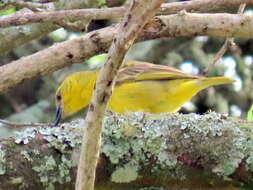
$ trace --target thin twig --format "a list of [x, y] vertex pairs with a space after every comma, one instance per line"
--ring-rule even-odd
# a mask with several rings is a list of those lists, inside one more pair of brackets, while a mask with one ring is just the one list
[[36, 0], [33, 2], [42, 3], [48, 3], [60, 1], [58, 0]]
[[54, 125], [49, 123], [48, 124], [42, 123], [32, 123], [28, 124], [27, 122], [27, 124], [23, 124], [12, 122], [5, 120], [0, 119], [0, 123], [1, 123], [10, 127], [15, 127], [13, 128], [20, 127], [33, 127], [31, 126], [40, 127], [46, 127]]
[[39, 12], [46, 9], [48, 7], [46, 6], [41, 4], [37, 4], [29, 2], [19, 1], [21, 2], [16, 2], [15, 1], [14, 6], [21, 8], [25, 8], [29, 9], [34, 12]]
[[[219, 63], [221, 59], [228, 50], [229, 49], [233, 48], [234, 49], [235, 49], [237, 45], [235, 44], [234, 39], [235, 38], [227, 38], [224, 43], [220, 50], [218, 51], [214, 57], [214, 59], [213, 63], [209, 64], [208, 66], [203, 72], [204, 75], [207, 75], [209, 71], [213, 68], [214, 68], [215, 65]], [[238, 13], [237, 11], [238, 14], [242, 14], [246, 6], [246, 3], [243, 3], [242, 5], [241, 3], [238, 9]]]

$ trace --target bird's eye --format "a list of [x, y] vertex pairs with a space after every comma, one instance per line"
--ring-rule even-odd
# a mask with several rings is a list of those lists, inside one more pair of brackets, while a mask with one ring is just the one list
[[61, 94], [57, 94], [56, 99], [58, 100], [56, 101], [60, 101], [62, 98]]

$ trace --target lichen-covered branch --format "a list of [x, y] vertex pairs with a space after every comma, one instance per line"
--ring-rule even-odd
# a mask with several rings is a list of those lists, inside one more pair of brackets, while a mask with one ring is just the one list
[[[141, 113], [130, 113], [126, 115], [120, 115], [112, 113], [108, 113], [104, 121], [104, 125], [102, 147], [96, 175], [96, 182], [95, 189], [113, 189], [138, 189], [142, 187], [164, 187], [170, 189], [176, 188], [193, 189], [203, 189], [207, 188], [222, 189], [230, 189], [244, 185], [252, 186], [253, 156], [253, 133], [252, 122], [248, 122], [235, 118], [231, 118], [224, 115], [213, 113], [202, 115], [191, 114], [187, 115], [175, 114], [145, 115], [144, 120]], [[16, 190], [17, 188], [21, 190], [55, 188], [55, 190], [65, 190], [74, 188], [76, 170], [83, 131], [83, 119], [54, 128], [30, 128], [13, 138], [1, 139], [0, 144], [0, 189]]]
[[101, 138], [103, 126], [102, 123], [107, 105], [109, 99], [112, 93], [112, 89], [115, 83], [118, 71], [128, 50], [132, 45], [146, 23], [154, 16], [156, 11], [165, 0], [153, 0], [149, 1], [137, 0], [128, 0], [126, 3], [126, 11], [124, 16], [118, 27], [118, 32], [112, 42], [105, 63], [100, 72], [97, 79], [93, 94], [85, 121], [85, 130], [82, 142], [81, 152], [78, 167], [76, 185], [76, 190], [94, 190], [95, 175], [101, 144]]
[[[13, 15], [6, 17], [0, 18], [0, 27], [6, 27], [22, 25], [31, 23], [42, 22], [55, 22], [64, 20], [70, 22], [86, 19], [92, 20], [103, 19], [113, 19], [122, 17], [125, 11], [125, 7], [113, 7], [115, 8], [91, 9], [66, 10], [55, 11], [35, 12], [19, 15]], [[238, 6], [238, 2], [244, 3], [253, 4], [253, 1], [249, 0], [225, 1], [207, 1], [199, 0], [197, 1], [180, 2], [168, 3], [164, 3], [158, 11], [157, 15], [174, 14], [182, 10], [185, 10], [191, 12], [208, 12], [222, 10], [233, 7]]]
[[[0, 92], [5, 91], [23, 81], [24, 80], [29, 79], [33, 77], [42, 76], [69, 65], [82, 62], [97, 54], [107, 52], [114, 36], [117, 32], [117, 26], [111, 26], [106, 28], [92, 32], [75, 39], [60, 43], [58, 43], [49, 48], [32, 55], [27, 56], [0, 67]], [[191, 37], [197, 35], [206, 35], [214, 37], [218, 37], [253, 38], [253, 15], [217, 14], [208, 14], [188, 13], [182, 12], [178, 14], [167, 16], [158, 16], [145, 26], [144, 30], [139, 36], [138, 41], [158, 38], [163, 37], [180, 37], [184, 36]]]

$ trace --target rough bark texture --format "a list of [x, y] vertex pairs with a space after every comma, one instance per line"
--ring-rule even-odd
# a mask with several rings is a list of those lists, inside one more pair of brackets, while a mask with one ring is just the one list
[[2, 18], [0, 16], [0, 27], [6, 27], [22, 25], [33, 23], [42, 22], [52, 22], [61, 21], [63, 20], [73, 22], [78, 20], [89, 19], [94, 19], [92, 20], [101, 19], [109, 19], [118, 18], [124, 14], [125, 9], [123, 7], [119, 7], [117, 8], [93, 9], [86, 9], [70, 10], [52, 11], [48, 11], [36, 13], [31, 13], [25, 14], [21, 16], [10, 15], [10, 16]]
[[185, 10], [188, 12], [200, 12], [204, 13], [209, 12], [229, 12], [232, 10], [231, 9], [235, 11], [237, 10], [240, 4], [244, 3], [248, 4], [252, 4], [253, 2], [252, 0], [245, 0], [247, 1], [241, 0], [190, 0], [192, 1], [176, 2], [165, 4], [162, 5], [162, 9], [161, 13], [164, 14], [173, 14], [178, 12], [181, 10]]
[[[146, 115], [143, 120], [143, 114], [133, 113], [122, 115], [108, 113], [104, 121], [104, 126], [102, 147], [96, 175], [96, 182], [95, 189], [138, 189], [146, 187], [163, 187], [170, 190], [177, 189], [236, 189], [244, 185], [252, 186], [253, 156], [253, 132], [252, 123], [218, 114], [212, 113], [200, 116], [195, 114], [183, 115], [178, 114]], [[15, 137], [0, 140], [0, 189], [17, 190], [15, 189], [25, 190], [53, 188], [63, 190], [74, 188], [77, 160], [83, 132], [83, 119], [54, 128], [30, 128]]]
[[[117, 32], [117, 26], [113, 26], [92, 32], [78, 38], [64, 42], [56, 44], [49, 48], [29, 56], [27, 56], [0, 67], [0, 92], [6, 91], [10, 88], [13, 87], [23, 81], [33, 77], [42, 76], [74, 63], [79, 63], [86, 60], [92, 56], [102, 53], [107, 52], [114, 36]], [[139, 36], [138, 41], [158, 38], [163, 37], [190, 37], [198, 35], [208, 35], [214, 37], [252, 38], [253, 34], [253, 15], [217, 14], [208, 14], [188, 13], [182, 12], [179, 14], [175, 14], [175, 15], [155, 17], [152, 21], [145, 26], [144, 30]]]
[[[0, 18], [0, 27], [6, 27], [22, 25], [39, 22], [53, 22], [62, 21], [62, 20], [71, 22], [79, 20], [88, 19], [96, 20], [99, 19], [112, 19], [119, 18], [123, 16], [126, 9], [123, 7], [113, 7], [115, 8], [91, 9], [66, 10], [55, 11], [33, 12], [24, 14], [16, 15], [14, 14], [6, 17]], [[162, 4], [156, 15], [164, 15], [175, 14], [182, 10], [186, 10], [188, 12], [212, 12], [224, 10], [228, 11], [232, 8], [237, 8], [241, 3], [253, 4], [253, 0], [222, 0], [224, 1], [218, 0], [204, 0], [206, 1], [200, 0], [194, 1], [182, 2], [166, 3]]]
[[95, 172], [100, 151], [102, 130], [103, 126], [102, 123], [107, 105], [109, 99], [112, 93], [112, 89], [116, 80], [116, 76], [119, 69], [128, 50], [138, 36], [144, 26], [155, 14], [155, 12], [160, 6], [164, 0], [154, 0], [150, 1], [136, 0], [130, 0], [126, 2], [127, 11], [118, 26], [118, 32], [111, 44], [105, 63], [100, 72], [98, 77], [85, 121], [86, 130], [84, 134], [78, 168], [76, 184], [76, 190], [93, 190], [95, 179]]

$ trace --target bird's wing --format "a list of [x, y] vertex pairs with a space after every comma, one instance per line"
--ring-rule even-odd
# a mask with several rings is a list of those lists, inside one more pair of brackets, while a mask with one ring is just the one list
[[124, 63], [122, 67], [120, 68], [119, 73], [117, 79], [117, 84], [120, 84], [124, 82], [130, 82], [148, 80], [164, 80], [183, 79], [194, 79], [201, 78], [201, 77], [184, 73], [177, 69], [168, 66], [162, 65], [157, 65], [145, 62], [133, 61], [129, 61]]

